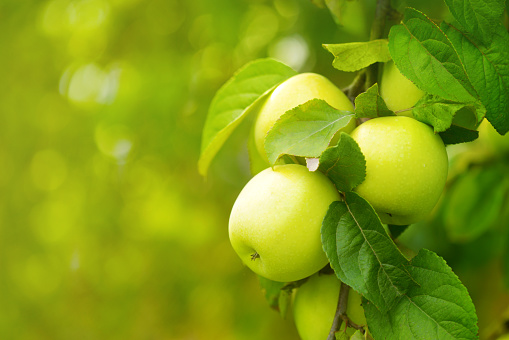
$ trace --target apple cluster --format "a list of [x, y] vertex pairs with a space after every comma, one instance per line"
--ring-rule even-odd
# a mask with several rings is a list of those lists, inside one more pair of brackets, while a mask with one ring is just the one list
[[[253, 131], [254, 141], [259, 155], [268, 167], [253, 177], [241, 191], [232, 209], [229, 224], [229, 235], [232, 246], [244, 263], [255, 273], [273, 281], [289, 282], [311, 277], [298, 290], [294, 300], [294, 312], [298, 330], [303, 339], [325, 338], [327, 329], [320, 331], [314, 326], [305, 326], [315, 318], [324, 319], [330, 329], [338, 297], [340, 282], [335, 275], [320, 275], [316, 273], [329, 263], [321, 243], [321, 225], [330, 204], [341, 199], [341, 195], [331, 180], [324, 174], [318, 171], [310, 171], [305, 165], [295, 164], [269, 165], [264, 146], [265, 136], [279, 117], [287, 111], [314, 98], [322, 99], [338, 110], [354, 111], [354, 107], [346, 95], [322, 75], [306, 73], [292, 77], [278, 86], [267, 98], [259, 110]], [[429, 214], [439, 199], [447, 177], [448, 161], [444, 143], [431, 127], [412, 118], [411, 108], [425, 94], [399, 73], [398, 69], [390, 63], [385, 67], [380, 92], [388, 107], [401, 115], [370, 119], [357, 126], [358, 122], [353, 118], [340, 132], [349, 133], [359, 146], [366, 160], [366, 179], [353, 190], [371, 204], [384, 224], [407, 225], [423, 219]], [[352, 291], [351, 298], [357, 301], [352, 304], [360, 308], [360, 296]], [[361, 324], [365, 322], [363, 312], [351, 319]], [[322, 307], [327, 317], [321, 317]], [[333, 137], [331, 145], [338, 140]], [[306, 336], [309, 329], [314, 330]]]

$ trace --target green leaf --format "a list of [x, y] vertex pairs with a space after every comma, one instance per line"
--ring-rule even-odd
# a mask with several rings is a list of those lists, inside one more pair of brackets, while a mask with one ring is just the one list
[[403, 23], [392, 27], [389, 34], [389, 50], [396, 65], [403, 75], [412, 81], [417, 87], [426, 92], [454, 102], [475, 102], [477, 97], [460, 60], [448, 38], [433, 21], [423, 14], [415, 9], [407, 8], [405, 12]]
[[429, 250], [421, 249], [418, 254], [411, 261], [411, 265], [407, 268], [417, 284], [410, 287], [406, 293], [392, 309], [386, 313], [379, 310], [370, 302], [363, 304], [370, 332], [377, 339], [403, 339], [407, 340], [420, 339], [478, 339], [477, 317], [474, 306], [467, 290], [443, 259]]
[[265, 297], [270, 307], [275, 310], [279, 310], [279, 298], [281, 291], [281, 289], [285, 286], [285, 282], [278, 282], [267, 279], [261, 276], [258, 276], [260, 286], [265, 293]]
[[500, 134], [506, 134], [509, 130], [509, 35], [503, 26], [499, 24], [498, 28], [493, 34], [493, 41], [489, 48], [487, 48], [477, 45], [473, 42], [462, 32], [450, 24], [442, 23], [441, 28], [447, 35], [457, 51], [459, 55], [472, 84], [479, 95], [481, 101], [486, 109], [486, 117]]
[[395, 239], [399, 237], [409, 226], [410, 225], [388, 225], [388, 228], [393, 239]]
[[318, 170], [327, 175], [336, 186], [338, 190], [343, 192], [350, 191], [355, 187], [364, 181], [366, 170], [366, 161], [358, 145], [352, 137], [342, 131], [338, 144], [324, 151], [320, 158]]
[[253, 106], [263, 95], [267, 93], [278, 84], [296, 74], [294, 70], [287, 66], [273, 59], [260, 59], [249, 63], [239, 70], [236, 73], [230, 80], [219, 89], [212, 101], [205, 124], [202, 137], [201, 153], [198, 165], [200, 174], [205, 175], [212, 160], [226, 140], [249, 112]]
[[367, 67], [376, 62], [386, 62], [392, 59], [391, 58], [388, 47], [388, 41], [385, 39], [379, 39], [366, 42], [358, 42], [338, 44], [323, 44], [324, 49], [325, 48], [334, 55], [333, 65], [337, 70], [348, 72], [354, 72]]
[[286, 319], [288, 311], [290, 308], [292, 295], [292, 291], [290, 290], [281, 290], [279, 296], [278, 303], [280, 314], [283, 319]]
[[439, 134], [443, 141], [445, 145], [457, 144], [462, 143], [469, 142], [473, 141], [478, 138], [479, 134], [478, 130], [472, 130], [461, 127], [456, 125], [452, 125], [449, 129], [443, 132], [439, 133]]
[[337, 131], [346, 126], [354, 117], [353, 113], [348, 111], [341, 111], [334, 108], [321, 99], [313, 99], [283, 114], [280, 118], [269, 131], [265, 140], [265, 148], [270, 163], [274, 164], [281, 155], [288, 154], [305, 157], [319, 157], [328, 146]]
[[452, 124], [454, 115], [461, 109], [471, 105], [467, 103], [458, 103], [445, 100], [437, 96], [431, 95], [426, 95], [418, 101], [412, 111], [414, 117], [418, 120], [434, 127], [435, 133], [446, 131]]
[[337, 25], [341, 25], [342, 21], [343, 8], [345, 4], [345, 0], [324, 0], [326, 6], [329, 10], [333, 18]]
[[357, 118], [374, 118], [386, 116], [395, 116], [394, 112], [388, 109], [386, 104], [382, 97], [379, 95], [378, 84], [376, 83], [367, 90], [367, 91], [360, 94], [355, 98], [355, 114]]
[[340, 330], [341, 331], [336, 332], [335, 335], [335, 339], [338, 340], [349, 340], [350, 338], [347, 333]]
[[360, 330], [358, 330], [354, 332], [350, 338], [350, 340], [365, 340], [365, 337]]
[[500, 18], [503, 13], [504, 9], [505, 0], [444, 0], [454, 17], [466, 30], [474, 36], [479, 37], [480, 41], [487, 47], [492, 41], [493, 34], [497, 29], [497, 27], [500, 23]]
[[345, 192], [345, 202], [334, 202], [330, 205], [327, 213], [323, 221], [321, 232], [322, 236], [322, 244], [332, 267], [340, 280], [354, 289], [370, 301], [380, 310], [384, 312], [392, 308], [406, 292], [413, 282], [406, 269], [407, 261], [386, 232], [374, 210], [368, 202], [354, 192]]
[[454, 242], [468, 242], [478, 237], [497, 222], [504, 206], [506, 193], [508, 192], [509, 185], [509, 181], [505, 176], [507, 168], [498, 166], [493, 166], [488, 168], [475, 168], [465, 173], [458, 178], [448, 193], [447, 207], [444, 210], [444, 225], [449, 239]]

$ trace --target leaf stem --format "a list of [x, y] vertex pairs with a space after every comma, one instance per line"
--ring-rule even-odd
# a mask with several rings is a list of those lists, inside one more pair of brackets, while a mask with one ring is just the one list
[[333, 322], [327, 340], [335, 340], [335, 334], [339, 329], [342, 322], [345, 322], [346, 327], [351, 327], [357, 330], [359, 330], [364, 334], [365, 332], [364, 327], [353, 322], [349, 318], [346, 313], [348, 304], [348, 299], [350, 287], [344, 283], [341, 283], [340, 291], [336, 311]]

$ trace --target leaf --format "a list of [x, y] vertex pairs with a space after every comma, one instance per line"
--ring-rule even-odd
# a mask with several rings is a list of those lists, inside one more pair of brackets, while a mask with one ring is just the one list
[[357, 118], [374, 118], [386, 116], [395, 116], [394, 112], [388, 109], [386, 104], [382, 97], [379, 95], [378, 84], [376, 83], [367, 90], [367, 91], [360, 94], [355, 98], [355, 114]]
[[478, 237], [496, 223], [500, 216], [505, 202], [505, 197], [509, 187], [509, 181], [505, 178], [506, 168], [498, 166], [494, 166], [487, 168], [475, 168], [465, 173], [457, 180], [449, 191], [447, 205], [444, 211], [444, 223], [445, 229], [450, 240], [454, 242], [469, 242]]
[[389, 50], [396, 65], [402, 74], [413, 82], [417, 87], [426, 92], [454, 102], [475, 102], [477, 97], [460, 60], [447, 36], [441, 31], [439, 27], [426, 16], [415, 9], [407, 8], [405, 12], [403, 23], [392, 27], [389, 34]]
[[333, 18], [337, 25], [341, 25], [342, 21], [343, 8], [345, 4], [345, 0], [324, 0], [325, 4], [329, 10], [332, 15]]
[[261, 276], [258, 276], [259, 282], [262, 289], [265, 293], [265, 297], [270, 307], [275, 310], [279, 310], [279, 298], [281, 291], [281, 289], [285, 286], [285, 282], [278, 282], [267, 279]]
[[433, 126], [435, 133], [446, 131], [451, 126], [455, 113], [464, 107], [468, 106], [470, 104], [462, 103], [457, 103], [445, 100], [437, 96], [430, 95], [426, 95], [419, 100], [413, 109], [412, 112], [415, 118], [420, 121]]
[[366, 161], [358, 145], [352, 137], [342, 131], [338, 144], [324, 151], [320, 158], [318, 170], [327, 175], [336, 186], [338, 190], [343, 192], [350, 191], [355, 187], [364, 181], [366, 170]]
[[479, 134], [478, 130], [470, 130], [456, 125], [452, 125], [449, 129], [439, 134], [443, 141], [445, 145], [457, 144], [462, 143], [469, 142], [473, 141], [478, 138]]
[[359, 42], [336, 44], [323, 44], [323, 47], [334, 55], [334, 59], [332, 64], [337, 70], [348, 72], [354, 72], [367, 67], [376, 62], [386, 62], [392, 59], [391, 58], [388, 47], [388, 41], [385, 39], [379, 39], [366, 42]]
[[506, 134], [509, 130], [509, 34], [502, 25], [499, 25], [497, 30], [493, 33], [493, 41], [489, 48], [485, 48], [474, 43], [463, 33], [453, 26], [446, 23], [442, 23], [441, 28], [447, 35], [457, 51], [459, 55], [472, 84], [479, 95], [481, 101], [486, 109], [486, 117], [500, 134]]
[[198, 165], [200, 174], [205, 175], [212, 160], [226, 140], [249, 112], [253, 106], [262, 96], [270, 91], [274, 87], [283, 81], [296, 74], [294, 70], [287, 66], [273, 59], [259, 59], [247, 64], [235, 73], [233, 77], [219, 89], [212, 101], [205, 124], [202, 137], [201, 153]]
[[288, 154], [305, 157], [319, 157], [327, 147], [337, 131], [346, 126], [354, 117], [353, 113], [346, 111], [341, 111], [334, 108], [321, 99], [313, 99], [283, 114], [280, 118], [269, 131], [265, 140], [265, 148], [270, 164], [274, 164], [279, 157], [284, 154]]
[[500, 22], [500, 18], [503, 13], [505, 0], [444, 0], [455, 19], [470, 33], [474, 36], [479, 37], [481, 42], [487, 47], [492, 41], [493, 34], [496, 30]]
[[279, 296], [278, 303], [280, 314], [283, 319], [286, 319], [291, 304], [292, 292], [291, 290], [281, 290]]
[[407, 340], [418, 339], [478, 339], [477, 317], [474, 306], [467, 290], [443, 259], [429, 250], [421, 249], [418, 254], [411, 261], [411, 265], [408, 269], [412, 277], [418, 284], [410, 286], [406, 293], [392, 309], [386, 313], [377, 309], [372, 303], [363, 304], [369, 328], [375, 339], [403, 339]]
[[350, 340], [365, 340], [365, 337], [360, 330], [356, 330], [352, 335], [350, 338]]
[[332, 267], [340, 280], [354, 289], [370, 301], [380, 310], [384, 312], [392, 308], [406, 292], [413, 282], [406, 269], [408, 262], [387, 234], [374, 210], [368, 202], [354, 192], [345, 192], [345, 202], [334, 202], [330, 205], [327, 213], [323, 221], [321, 232], [322, 236], [322, 244]]
[[335, 333], [335, 340], [347, 340], [351, 339], [346, 332], [340, 330]]
[[409, 226], [410, 225], [388, 225], [388, 228], [393, 239], [395, 239], [399, 237]]

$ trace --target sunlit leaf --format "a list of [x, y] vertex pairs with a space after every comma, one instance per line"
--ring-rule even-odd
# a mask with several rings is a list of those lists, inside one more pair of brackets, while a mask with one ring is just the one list
[[265, 94], [278, 84], [296, 74], [294, 70], [287, 66], [273, 59], [258, 59], [246, 65], [237, 72], [216, 94], [210, 106], [208, 115], [203, 131], [201, 153], [198, 165], [200, 174], [206, 175], [210, 162], [233, 131], [240, 123], [243, 118], [247, 115], [255, 102]]
[[334, 55], [333, 66], [340, 71], [353, 72], [363, 69], [376, 62], [386, 62], [392, 59], [391, 58], [388, 47], [388, 41], [385, 39], [379, 39], [366, 42], [360, 42], [337, 44], [324, 44], [323, 46]]
[[274, 164], [279, 157], [285, 154], [307, 157], [318, 157], [329, 145], [332, 139], [338, 130], [347, 126], [354, 117], [352, 112], [338, 110], [334, 108], [321, 99], [313, 99], [283, 114], [280, 118], [269, 131], [265, 140], [265, 148], [270, 163]]
[[402, 24], [391, 27], [389, 35], [389, 47], [391, 55], [396, 65], [403, 75], [412, 81], [417, 87], [426, 92], [454, 102], [475, 102], [477, 95], [470, 82], [459, 58], [450, 41], [437, 25], [426, 16], [415, 9], [407, 8]]

